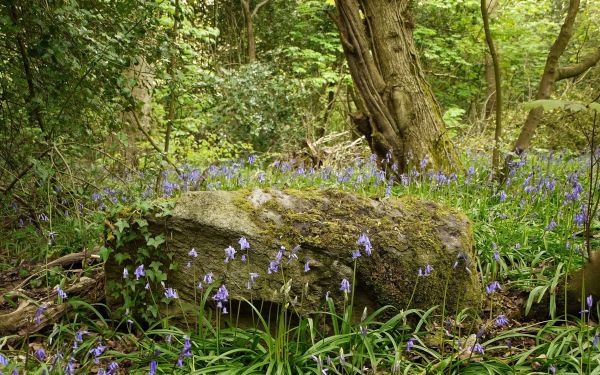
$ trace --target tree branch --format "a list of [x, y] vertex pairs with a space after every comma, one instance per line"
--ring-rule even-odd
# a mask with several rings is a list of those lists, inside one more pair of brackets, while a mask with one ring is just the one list
[[584, 57], [579, 63], [559, 68], [558, 71], [558, 76], [557, 80], [560, 80], [575, 77], [583, 73], [597, 64], [600, 59], [600, 46], [594, 52]]
[[257, 13], [260, 8], [265, 5], [270, 1], [268, 0], [264, 0], [258, 4], [254, 9], [251, 14], [251, 18], [255, 18], [254, 17]]

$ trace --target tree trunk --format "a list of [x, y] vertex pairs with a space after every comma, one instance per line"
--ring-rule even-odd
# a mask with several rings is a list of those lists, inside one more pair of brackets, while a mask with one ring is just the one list
[[[410, 0], [402, 0], [391, 2], [384, 0], [336, 0], [337, 14], [334, 18], [336, 22], [353, 81], [360, 94], [364, 110], [351, 116], [359, 132], [365, 136], [372, 150], [382, 160], [389, 154], [398, 167], [398, 173], [406, 170], [410, 161], [419, 162], [427, 157], [435, 168], [451, 169], [456, 167], [457, 159], [451, 144], [447, 136], [440, 109], [429, 86], [424, 77], [412, 36], [413, 22], [408, 9]], [[361, 13], [367, 17], [361, 17]]]
[[127, 124], [126, 134], [128, 143], [125, 152], [126, 165], [134, 169], [138, 167], [139, 157], [139, 150], [136, 145], [142, 137], [141, 133], [138, 128], [133, 111], [136, 111], [136, 115], [140, 122], [140, 124], [146, 131], [150, 131], [151, 126], [150, 119], [152, 95], [152, 91], [155, 85], [153, 68], [147, 62], [143, 56], [136, 57], [136, 63], [131, 65], [124, 74], [125, 78], [135, 81], [131, 91], [131, 95], [134, 101], [132, 108], [128, 111], [122, 114], [122, 118]]
[[[598, 63], [600, 59], [600, 47], [596, 48], [595, 51], [581, 59], [579, 63], [570, 66], [562, 67], [559, 66], [559, 60], [566, 48], [573, 33], [573, 25], [579, 9], [580, 0], [570, 0], [568, 12], [558, 36], [550, 50], [536, 96], [535, 100], [549, 99], [552, 93], [554, 83], [559, 80], [575, 77], [581, 74]], [[542, 117], [544, 111], [542, 107], [537, 107], [530, 110], [524, 125], [514, 147], [515, 154], [520, 155], [528, 150], [538, 125]]]
[[255, 9], [251, 9], [250, 0], [240, 0], [241, 2], [243, 12], [246, 25], [247, 41], [247, 53], [248, 63], [252, 63], [256, 62], [256, 41], [254, 29], [254, 25], [253, 20], [257, 13], [260, 8], [266, 4], [270, 0], [264, 0], [256, 5]]
[[[496, 83], [494, 71], [494, 63], [489, 51], [485, 51], [484, 61], [486, 88], [485, 115], [485, 119], [490, 119], [495, 110], [496, 106]], [[488, 19], [493, 13], [497, 7], [497, 0], [487, 0], [487, 11]]]
[[490, 56], [493, 63], [493, 71], [495, 88], [495, 101], [494, 99], [496, 117], [495, 120], [496, 124], [495, 129], [493, 154], [492, 155], [492, 173], [495, 174], [498, 172], [500, 163], [500, 140], [502, 133], [502, 107], [501, 74], [498, 57], [490, 29], [489, 22], [488, 0], [481, 0], [481, 10], [486, 40], [488, 47]]

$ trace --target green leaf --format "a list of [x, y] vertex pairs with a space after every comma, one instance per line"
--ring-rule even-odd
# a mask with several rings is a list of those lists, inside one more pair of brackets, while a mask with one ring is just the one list
[[119, 233], [122, 233], [125, 228], [129, 228], [130, 227], [128, 222], [123, 219], [118, 219], [116, 223], [115, 224], [118, 228], [119, 229]]
[[165, 242], [164, 236], [162, 235], [158, 235], [158, 236], [149, 238], [146, 245], [154, 247], [156, 249], [163, 243]]

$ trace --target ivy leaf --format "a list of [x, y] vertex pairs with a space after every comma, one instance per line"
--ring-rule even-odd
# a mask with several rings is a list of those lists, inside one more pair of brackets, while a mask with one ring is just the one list
[[125, 228], [129, 228], [130, 227], [128, 222], [127, 221], [122, 219], [118, 219], [116, 223], [115, 224], [117, 228], [118, 226], [119, 232], [120, 233], [122, 233]]
[[154, 237], [150, 237], [147, 242], [147, 245], [150, 246], [154, 247], [156, 249], [163, 243], [165, 242], [164, 236], [162, 235], [161, 235]]
[[118, 253], [115, 255], [115, 259], [119, 265], [122, 264], [125, 260], [130, 259], [131, 259], [131, 256], [127, 253]]

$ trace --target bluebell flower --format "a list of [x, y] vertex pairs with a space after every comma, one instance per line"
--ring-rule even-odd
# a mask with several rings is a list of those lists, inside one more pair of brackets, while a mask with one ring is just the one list
[[502, 314], [498, 316], [495, 321], [496, 325], [500, 327], [504, 326], [509, 323], [509, 322], [505, 315], [503, 314]]
[[415, 339], [413, 338], [411, 338], [407, 341], [406, 346], [406, 351], [410, 353], [415, 344]]
[[241, 251], [242, 250], [248, 249], [250, 248], [250, 244], [249, 243], [245, 237], [241, 237], [239, 241]]
[[195, 248], [193, 248], [189, 251], [188, 255], [191, 257], [196, 257], [198, 256], [197, 252]]
[[154, 359], [150, 364], [150, 369], [148, 375], [156, 375], [157, 367], [157, 363]]
[[357, 249], [352, 252], [352, 259], [354, 260], [360, 257], [361, 255], [360, 251]]
[[499, 198], [500, 202], [504, 202], [507, 198], [507, 194], [502, 190], [499, 194]]
[[305, 273], [309, 271], [310, 269], [309, 261], [310, 261], [309, 257], [307, 255], [304, 266], [304, 271]]
[[9, 361], [5, 356], [0, 353], [0, 365], [7, 366], [8, 366], [9, 362]]
[[172, 299], [170, 298], [177, 299], [178, 297], [177, 292], [170, 287], [165, 290], [165, 297], [168, 299]]
[[218, 289], [214, 296], [213, 295], [212, 299], [217, 302], [217, 306], [219, 309], [223, 308], [223, 302], [227, 302], [229, 294], [227, 289], [225, 285], [221, 285]]
[[233, 260], [235, 257], [236, 250], [233, 247], [229, 246], [224, 250], [226, 254], [225, 263], [227, 263], [230, 261], [228, 260]]
[[257, 159], [256, 155], [250, 155], [248, 158], [248, 162], [249, 164], [253, 164]]
[[45, 350], [43, 348], [39, 348], [35, 350], [35, 356], [39, 359], [37, 360], [43, 361], [45, 359], [46, 355]]
[[555, 374], [557, 369], [556, 368], [554, 365], [550, 365], [548, 369], [551, 374]]
[[136, 278], [136, 280], [139, 280], [139, 278], [145, 276], [144, 265], [142, 264], [135, 269], [134, 274]]
[[94, 357], [94, 363], [98, 364], [99, 362], [99, 361], [98, 357], [103, 353], [106, 348], [106, 346], [104, 346], [100, 343], [94, 348], [93, 348], [89, 351]]
[[124, 279], [128, 278], [129, 273], [126, 267], [125, 269], [124, 267], [123, 272], [123, 277]]
[[480, 343], [476, 342], [472, 349], [472, 351], [473, 353], [484, 354], [484, 349], [482, 345]]
[[214, 281], [213, 277], [213, 273], [211, 272], [210, 272], [205, 275], [204, 275], [203, 279], [204, 283], [208, 284], [212, 284]]
[[68, 297], [64, 290], [63, 291], [59, 285], [58, 285], [53, 288], [57, 291], [58, 296], [62, 299], [67, 299]]
[[499, 290], [503, 290], [498, 282], [499, 281], [492, 281], [486, 288], [486, 292], [487, 294], [491, 294]]
[[347, 294], [348, 293], [350, 293], [350, 285], [349, 281], [345, 278], [344, 278], [341, 283], [340, 290]]
[[37, 308], [36, 313], [36, 322], [39, 326], [41, 323], [41, 317], [44, 312], [46, 308], [46, 305], [43, 303]]
[[357, 245], [363, 245], [365, 250], [365, 253], [369, 256], [371, 256], [372, 252], [372, 246], [370, 241], [368, 237], [365, 233], [362, 233], [357, 241]]
[[278, 271], [279, 263], [278, 261], [271, 261], [269, 264], [267, 272], [269, 274], [275, 273]]
[[593, 343], [593, 347], [597, 349], [598, 348], [598, 344], [600, 339], [600, 335], [599, 334], [595, 334], [593, 338], [592, 345]]
[[431, 265], [427, 264], [424, 269], [424, 270], [421, 268], [418, 269], [418, 277], [424, 277], [429, 276], [432, 271], [433, 271], [433, 267]]
[[145, 285], [145, 289], [148, 290], [150, 289], [150, 285], [148, 281]]

